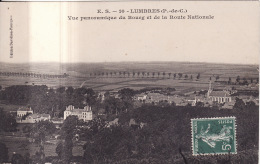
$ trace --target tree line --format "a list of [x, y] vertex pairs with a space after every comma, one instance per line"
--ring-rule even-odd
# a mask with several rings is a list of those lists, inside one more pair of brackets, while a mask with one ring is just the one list
[[[114, 77], [127, 78], [163, 78], [174, 79], [183, 79], [188, 80], [188, 79], [192, 80], [194, 79], [199, 80], [201, 77], [200, 73], [196, 74], [198, 75], [189, 75], [184, 73], [180, 73], [162, 72], [142, 72], [136, 71], [138, 72], [133, 71], [133, 72], [120, 71], [118, 72], [97, 72], [89, 73], [89, 77], [99, 77], [110, 78]], [[228, 77], [228, 80], [224, 81], [227, 83], [225, 84], [232, 84], [247, 85], [250, 83], [259, 83], [259, 78], [248, 78], [244, 77], [242, 78], [238, 75], [235, 79], [235, 80], [233, 83], [231, 77]], [[212, 80], [219, 81], [220, 79], [220, 75], [213, 75], [209, 77], [210, 82], [211, 81], [214, 81]]]
[[183, 74], [185, 73], [180, 73], [162, 72], [142, 72], [136, 71], [138, 72], [131, 72], [122, 71], [118, 72], [99, 72], [89, 73], [89, 77], [107, 77], [107, 78], [111, 77], [115, 77], [132, 78], [166, 78], [171, 79], [169, 78], [178, 79], [176, 78], [181, 79], [181, 78], [188, 79], [193, 79], [193, 78], [199, 79], [200, 77], [200, 73], [199, 73], [194, 77], [192, 76], [194, 75]]
[[44, 85], [36, 85], [32, 86], [28, 85], [15, 85], [13, 86], [7, 87], [3, 90], [0, 90], [0, 100], [4, 100], [5, 103], [10, 104], [21, 105], [31, 107], [35, 113], [44, 113], [49, 114], [53, 117], [63, 117], [63, 113], [67, 106], [72, 105], [78, 108], [83, 108], [88, 105], [92, 107], [94, 114], [98, 113], [98, 109], [104, 109], [107, 114], [117, 114], [128, 109], [133, 109], [133, 96], [137, 93], [131, 89], [123, 89], [119, 91], [120, 98], [116, 98], [107, 92], [105, 95], [104, 101], [102, 101], [102, 95], [100, 95], [91, 88], [86, 88], [60, 87], [55, 90]]
[[62, 74], [64, 75], [59, 75], [45, 74], [33, 73], [25, 72], [27, 73], [19, 72], [0, 72], [0, 76], [10, 76], [25, 77], [40, 78], [67, 78], [69, 75], [66, 73]]

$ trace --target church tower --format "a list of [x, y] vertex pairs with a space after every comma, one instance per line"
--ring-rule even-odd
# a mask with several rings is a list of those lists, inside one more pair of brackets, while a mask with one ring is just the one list
[[211, 81], [210, 79], [209, 87], [207, 95], [207, 98], [209, 98], [210, 94], [212, 91], [211, 85]]

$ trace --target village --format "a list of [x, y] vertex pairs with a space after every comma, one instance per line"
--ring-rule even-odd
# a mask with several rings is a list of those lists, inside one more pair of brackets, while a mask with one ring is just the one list
[[[238, 116], [240, 125], [243, 116], [247, 115], [247, 119], [256, 120], [254, 112], [258, 111], [259, 105], [258, 87], [259, 88], [258, 80], [253, 80], [249, 83], [240, 82], [223, 81], [211, 80], [211, 77], [206, 84], [208, 88], [200, 89], [185, 89], [185, 92], [170, 86], [166, 87], [161, 86], [157, 87], [153, 86], [149, 86], [138, 89], [124, 88], [112, 90], [94, 90], [91, 88], [87, 88], [82, 85], [80, 87], [62, 86], [55, 88], [44, 85], [18, 85], [1, 88], [0, 97], [2, 103], [19, 104], [25, 105], [16, 105], [16, 110], [2, 111], [3, 123], [6, 119], [6, 128], [3, 128], [0, 134], [1, 139], [6, 141], [9, 159], [14, 160], [17, 158], [27, 164], [29, 159], [32, 163], [38, 162], [47, 164], [62, 163], [69, 161], [72, 163], [91, 163], [97, 159], [100, 161], [104, 160], [99, 157], [91, 158], [91, 154], [96, 151], [95, 147], [100, 147], [100, 151], [106, 154], [110, 154], [110, 149], [106, 150], [105, 145], [112, 147], [111, 142], [118, 146], [121, 144], [128, 144], [125, 139], [131, 141], [132, 148], [128, 151], [129, 158], [135, 158], [144, 149], [138, 146], [140, 143], [149, 142], [142, 139], [141, 135], [146, 135], [151, 140], [146, 146], [149, 151], [145, 153], [151, 154], [152, 149], [160, 148], [160, 143], [157, 138], [150, 134], [141, 134], [147, 132], [152, 133], [161, 129], [161, 126], [168, 130], [178, 131], [188, 125], [177, 126], [180, 120], [176, 118], [182, 118], [187, 122], [198, 115], [221, 116]], [[173, 149], [175, 155], [172, 161], [181, 163], [182, 157]], [[157, 80], [165, 80], [181, 81], [178, 79], [164, 78], [165, 74]], [[251, 123], [242, 128], [245, 129], [255, 128]], [[199, 73], [193, 83], [199, 83]], [[18, 150], [14, 144], [18, 141], [20, 142]], [[111, 137], [109, 142], [103, 138], [104, 136]], [[191, 82], [192, 78], [189, 81], [186, 77], [183, 81]], [[123, 135], [132, 133], [130, 137]], [[112, 151], [118, 153], [119, 148]], [[241, 136], [248, 131], [244, 130]], [[96, 79], [95, 74], [91, 78]], [[138, 76], [141, 80], [147, 80]], [[164, 142], [170, 142], [167, 138]], [[187, 144], [187, 140], [181, 144]], [[174, 123], [176, 126], [169, 126]], [[171, 134], [167, 131], [167, 136]], [[187, 156], [189, 152], [185, 152]]]
[[[253, 92], [257, 90], [258, 85], [253, 84], [245, 86], [241, 86], [236, 89], [230, 87], [226, 87], [222, 90], [212, 88], [212, 84], [210, 80], [208, 90], [193, 91], [182, 95], [173, 94], [169, 93], [165, 94], [165, 91], [161, 88], [150, 89], [146, 91], [136, 94], [131, 99], [138, 104], [150, 104], [155, 105], [164, 104], [178, 106], [194, 106], [207, 107], [221, 109], [233, 109], [237, 99], [241, 99], [245, 105], [249, 103], [253, 103], [257, 106], [259, 106], [259, 98], [256, 96], [249, 95]], [[91, 106], [86, 106], [82, 109], [74, 107], [73, 105], [69, 105], [64, 112], [64, 118], [56, 117], [51, 117], [51, 115], [46, 113], [34, 113], [32, 107], [21, 107], [15, 111], [11, 111], [11, 113], [16, 113], [16, 123], [35, 123], [40, 121], [44, 121], [48, 120], [56, 124], [62, 124], [68, 116], [77, 116], [77, 118], [82, 120], [86, 122], [91, 120], [95, 117], [105, 114], [103, 109], [97, 109], [95, 113], [91, 110]], [[102, 103], [105, 99], [105, 93], [112, 97], [121, 99], [120, 94], [114, 91], [112, 92], [101, 92], [97, 93], [100, 98]], [[245, 94], [236, 94], [240, 92]], [[244, 93], [249, 93], [248, 95]]]

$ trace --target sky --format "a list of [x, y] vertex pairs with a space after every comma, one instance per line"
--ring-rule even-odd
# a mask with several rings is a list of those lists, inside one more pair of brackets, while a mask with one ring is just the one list
[[[259, 6], [258, 2], [245, 2], [241, 1], [233, 2], [168, 2], [113, 2], [102, 3], [98, 2], [86, 3], [42, 3], [38, 2], [28, 3], [5, 3], [0, 5], [0, 62], [20, 63], [23, 62], [60, 62], [64, 63], [87, 62], [97, 62], [148, 61], [174, 61], [197, 62], [229, 63], [242, 64], [259, 64], [260, 43], [259, 26], [260, 28]], [[68, 20], [68, 16], [82, 17], [83, 16], [107, 16], [104, 14], [97, 14], [97, 9], [105, 9], [116, 10], [123, 9], [128, 10], [139, 8], [157, 8], [178, 9], [183, 8], [188, 10], [188, 14], [193, 15], [214, 15], [215, 19], [211, 20], [123, 20], [108, 21], [106, 20], [98, 21], [72, 21]], [[10, 15], [12, 15], [13, 23], [13, 58], [10, 58]], [[109, 16], [119, 16], [119, 14], [113, 13]]]

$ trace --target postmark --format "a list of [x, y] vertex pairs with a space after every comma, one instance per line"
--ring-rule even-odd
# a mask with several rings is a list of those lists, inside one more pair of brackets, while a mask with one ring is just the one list
[[198, 155], [202, 155], [229, 154], [236, 154], [237, 152], [236, 135], [236, 118], [234, 117], [218, 117], [214, 118], [201, 118], [191, 119], [192, 133], [192, 153], [194, 156]]

